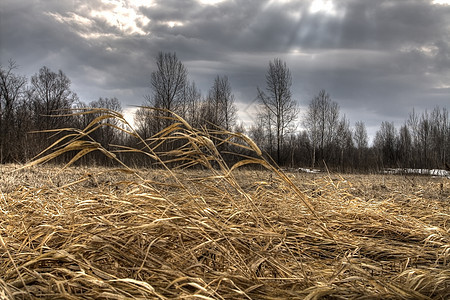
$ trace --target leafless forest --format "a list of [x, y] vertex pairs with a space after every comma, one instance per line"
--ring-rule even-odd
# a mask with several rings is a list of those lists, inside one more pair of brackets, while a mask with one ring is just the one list
[[[265, 82], [255, 89], [257, 112], [254, 125], [247, 129], [237, 120], [234, 94], [228, 77], [219, 75], [213, 79], [213, 86], [203, 95], [194, 82], [189, 79], [187, 69], [174, 53], [159, 53], [155, 60], [154, 70], [149, 79], [149, 93], [136, 113], [134, 120], [134, 130], [146, 140], [171, 125], [170, 112], [176, 113], [194, 127], [209, 131], [220, 129], [244, 133], [255, 141], [260, 148], [280, 166], [326, 168], [342, 172], [360, 172], [377, 171], [387, 168], [408, 168], [447, 169], [450, 161], [450, 122], [447, 107], [437, 107], [418, 113], [412, 109], [407, 120], [397, 128], [392, 122], [383, 121], [372, 143], [369, 142], [364, 120], [349, 121], [327, 91], [321, 89], [313, 99], [300, 99], [308, 109], [300, 111], [298, 102], [292, 97], [291, 88], [294, 81], [286, 63], [277, 58], [269, 62]], [[22, 75], [12, 60], [8, 66], [2, 66], [0, 72], [0, 163], [22, 163], [30, 160], [68, 132], [82, 130], [101, 115], [107, 116], [107, 109], [122, 113], [122, 104], [118, 98], [103, 98], [87, 103], [77, 97], [76, 92], [71, 89], [71, 80], [60, 70], [55, 72], [44, 66], [29, 79]], [[105, 117], [102, 122], [110, 124], [89, 132], [85, 139], [99, 142], [103, 148], [109, 151], [119, 150], [123, 147], [139, 147], [139, 141], [115, 128], [118, 124], [116, 119]], [[122, 151], [118, 154], [122, 161], [138, 166], [150, 166], [156, 162], [150, 157]], [[87, 164], [111, 165], [115, 163], [100, 153], [92, 152], [77, 162]], [[72, 154], [68, 153], [54, 161], [68, 161]], [[96, 113], [84, 114], [89, 108], [97, 109]], [[178, 144], [163, 146], [176, 148]]]

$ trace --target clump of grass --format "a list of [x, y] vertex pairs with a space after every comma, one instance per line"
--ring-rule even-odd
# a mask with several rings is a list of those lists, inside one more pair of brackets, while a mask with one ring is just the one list
[[[26, 166], [42, 178], [42, 172], [47, 172], [49, 180], [38, 185], [17, 185], [0, 194], [0, 272], [0, 299], [73, 298], [98, 299], [162, 299], [185, 298], [216, 299], [316, 299], [320, 298], [363, 299], [442, 299], [450, 297], [450, 245], [449, 208], [440, 200], [430, 200], [413, 193], [404, 196], [410, 202], [399, 201], [399, 189], [381, 198], [357, 197], [352, 182], [341, 177], [301, 177], [283, 172], [266, 160], [257, 146], [246, 135], [219, 130], [194, 129], [181, 118], [173, 114], [171, 125], [147, 140], [142, 139], [119, 113], [102, 110], [103, 115], [97, 118], [84, 130], [68, 129], [71, 133], [61, 138], [38, 158]], [[128, 127], [114, 127], [135, 137], [141, 143], [139, 148], [119, 147], [119, 151], [137, 153], [150, 157], [162, 167], [154, 170], [132, 169], [119, 160], [117, 155], [89, 138], [89, 133], [101, 126], [110, 126], [107, 118], [115, 118]], [[90, 151], [100, 151], [121, 165], [121, 169], [77, 169], [69, 166]], [[34, 167], [68, 151], [78, 151], [68, 165], [57, 172]], [[265, 171], [246, 169], [249, 164], [263, 167]], [[232, 165], [222, 155], [235, 158]]]

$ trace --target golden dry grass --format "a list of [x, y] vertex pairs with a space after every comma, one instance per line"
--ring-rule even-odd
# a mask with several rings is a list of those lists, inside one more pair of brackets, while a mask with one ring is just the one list
[[[0, 299], [308, 299], [445, 299], [450, 297], [450, 237], [449, 180], [444, 178], [385, 176], [372, 175], [366, 176], [312, 175], [293, 173], [285, 174], [272, 167], [256, 153], [255, 158], [245, 158], [233, 168], [225, 165], [211, 140], [200, 132], [188, 136], [189, 144], [178, 149], [182, 156], [206, 165], [203, 170], [180, 170], [170, 169], [141, 170], [68, 167], [64, 169], [46, 166], [35, 166], [17, 171], [17, 166], [0, 166]], [[150, 143], [180, 134], [179, 127], [149, 142], [148, 153], [160, 157]], [[238, 168], [251, 160], [257, 160], [269, 170], [257, 171]], [[243, 145], [249, 149], [256, 147], [244, 139]], [[219, 167], [207, 166], [213, 160]], [[192, 128], [180, 133], [194, 133]]]

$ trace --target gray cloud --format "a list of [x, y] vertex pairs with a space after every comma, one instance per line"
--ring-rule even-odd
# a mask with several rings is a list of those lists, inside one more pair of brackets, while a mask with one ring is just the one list
[[414, 106], [416, 110], [431, 109], [437, 105], [448, 108], [450, 100], [450, 5], [433, 5], [430, 1], [409, 0], [387, 1], [353, 0], [321, 1], [329, 4], [328, 8], [313, 5], [314, 1], [293, 1], [225, 0], [215, 5], [202, 4], [198, 1], [156, 0], [148, 7], [132, 1], [73, 0], [69, 1], [26, 1], [4, 0], [0, 7], [0, 62], [4, 66], [11, 57], [22, 67], [18, 71], [31, 77], [43, 64], [55, 70], [62, 69], [72, 80], [74, 89], [83, 101], [92, 101], [99, 97], [117, 96], [125, 104], [139, 105], [143, 100], [143, 95], [149, 93], [149, 79], [154, 66], [154, 58], [158, 51], [175, 51], [188, 68], [191, 79], [195, 81], [204, 93], [208, 90], [216, 74], [228, 75], [242, 109], [255, 99], [257, 86], [264, 86], [264, 77], [269, 60], [278, 57], [287, 61], [293, 76], [293, 94], [303, 108], [320, 89], [325, 88], [340, 105], [342, 110], [352, 121], [365, 120], [370, 128], [375, 128], [384, 120], [402, 122]]

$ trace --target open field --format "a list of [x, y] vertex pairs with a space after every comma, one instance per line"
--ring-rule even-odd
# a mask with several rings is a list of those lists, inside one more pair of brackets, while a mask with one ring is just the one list
[[450, 292], [450, 179], [421, 176], [308, 174], [289, 173], [285, 179], [270, 171], [235, 170], [228, 174], [205, 170], [138, 170], [133, 174], [111, 169], [97, 168], [68, 168], [58, 174], [59, 168], [43, 166], [12, 172], [18, 166], [0, 166], [0, 299], [78, 299], [150, 299], [154, 298], [249, 299], [449, 299]]

